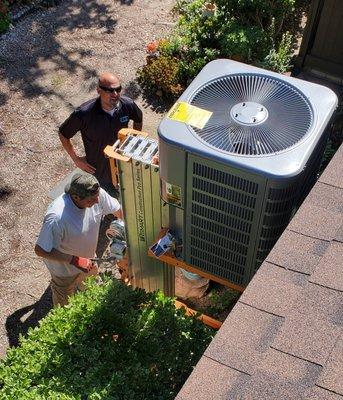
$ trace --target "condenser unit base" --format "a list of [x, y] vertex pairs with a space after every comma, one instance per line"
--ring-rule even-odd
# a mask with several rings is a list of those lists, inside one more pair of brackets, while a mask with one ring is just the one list
[[[245, 289], [245, 287], [237, 285], [233, 283], [228, 280], [222, 278], [208, 273], [195, 267], [188, 264], [182, 260], [177, 258], [175, 255], [169, 252], [157, 257], [149, 248], [148, 252], [148, 256], [158, 260], [168, 265], [168, 266], [181, 268], [193, 273], [197, 274], [207, 279], [213, 280], [218, 283], [242, 293]], [[164, 236], [165, 236], [169, 228], [163, 228], [156, 239], [155, 243]]]

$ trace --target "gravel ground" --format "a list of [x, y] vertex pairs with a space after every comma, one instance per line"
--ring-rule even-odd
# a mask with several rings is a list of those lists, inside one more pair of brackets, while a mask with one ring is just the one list
[[95, 96], [96, 77], [100, 71], [109, 70], [119, 74], [126, 91], [144, 110], [144, 130], [154, 134], [163, 112], [163, 107], [152, 107], [143, 101], [134, 80], [136, 68], [144, 63], [146, 44], [152, 39], [166, 35], [172, 28], [172, 17], [170, 13], [174, 0], [100, 0], [72, 1], [68, 0], [53, 8], [37, 12], [20, 21], [10, 32], [0, 38], [0, 208], [0, 357], [4, 357], [7, 348], [17, 344], [19, 333], [24, 333], [49, 311], [51, 304], [51, 295], [49, 289], [49, 275], [41, 260], [35, 256], [33, 249], [49, 199], [47, 194], [74, 166], [61, 149], [56, 128], [67, 117], [74, 107]]

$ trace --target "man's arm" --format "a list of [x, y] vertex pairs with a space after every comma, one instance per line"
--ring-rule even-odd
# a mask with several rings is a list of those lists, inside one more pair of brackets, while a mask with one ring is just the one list
[[140, 131], [142, 130], [143, 122], [143, 114], [141, 110], [133, 100], [131, 106], [130, 119], [134, 120], [133, 121], [133, 129]]
[[133, 129], [140, 131], [142, 130], [143, 123], [141, 122], [137, 123], [139, 122], [133, 122]]
[[41, 247], [37, 244], [36, 243], [34, 250], [37, 256], [47, 259], [55, 261], [64, 262], [70, 263], [72, 259], [73, 256], [68, 254], [63, 253], [58, 250], [54, 248], [49, 252], [46, 251]]
[[78, 156], [75, 151], [74, 147], [71, 141], [72, 140], [65, 137], [60, 133], [59, 132], [59, 137], [63, 147], [71, 158], [76, 166], [81, 169], [87, 172], [92, 174], [95, 173], [95, 168], [89, 164], [87, 162], [85, 157]]
[[119, 219], [123, 219], [123, 213], [121, 207], [120, 209], [114, 212], [113, 211], [113, 215]]
[[46, 251], [36, 243], [34, 250], [37, 256], [54, 261], [65, 262], [75, 266], [77, 268], [84, 272], [90, 272], [94, 267], [94, 265], [90, 259], [82, 257], [74, 256], [61, 252], [54, 248], [49, 252]]

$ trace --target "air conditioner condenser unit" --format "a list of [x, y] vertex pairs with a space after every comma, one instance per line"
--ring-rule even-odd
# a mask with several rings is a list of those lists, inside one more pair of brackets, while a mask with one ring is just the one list
[[169, 226], [183, 241], [182, 261], [200, 270], [240, 286], [246, 286], [287, 225], [294, 212], [315, 182], [327, 137], [326, 128], [337, 105], [337, 96], [328, 88], [233, 61], [221, 59], [208, 63], [182, 95], [158, 128], [159, 141], [161, 198], [169, 205]]

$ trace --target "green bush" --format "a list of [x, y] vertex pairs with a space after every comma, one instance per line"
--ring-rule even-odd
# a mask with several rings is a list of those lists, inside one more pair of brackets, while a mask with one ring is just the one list
[[289, 70], [291, 65], [291, 61], [293, 50], [292, 36], [287, 32], [283, 34], [280, 44], [277, 50], [273, 44], [273, 48], [270, 51], [261, 64], [262, 67], [272, 70], [276, 72], [283, 73]]
[[238, 300], [240, 295], [240, 293], [232, 289], [226, 288], [223, 290], [219, 290], [213, 289], [209, 294], [210, 304], [201, 311], [205, 314], [211, 316], [217, 319], [223, 311], [227, 311], [231, 310]]
[[137, 72], [138, 81], [145, 90], [154, 91], [158, 94], [168, 96], [177, 96], [181, 93], [182, 89], [181, 85], [178, 82], [178, 64], [176, 59], [167, 55], [160, 55], [159, 57], [151, 60]]
[[324, 153], [320, 170], [321, 174], [333, 157], [339, 148], [342, 144], [343, 140], [343, 91], [339, 97], [339, 104], [332, 122], [330, 129], [330, 135], [328, 140], [326, 146]]
[[0, 362], [0, 398], [5, 400], [38, 399], [88, 400], [103, 399], [119, 400], [160, 399], [173, 399], [190, 373], [213, 336], [213, 331], [194, 318], [186, 317], [183, 311], [175, 309], [172, 299], [166, 298], [160, 293], [147, 293], [142, 290], [133, 290], [116, 281], [107, 278], [101, 286], [97, 285], [92, 281], [88, 282], [88, 290], [84, 293], [77, 294], [71, 298], [70, 305], [52, 310], [40, 323], [39, 327], [30, 330], [27, 338], [21, 338], [20, 347], [10, 349], [7, 353], [6, 359]]
[[3, 1], [0, 5], [0, 34], [1, 34], [7, 31], [9, 27], [11, 22], [9, 14], [8, 3], [7, 1]]
[[[156, 57], [161, 56], [173, 57], [173, 73], [174, 79], [172, 85], [166, 85], [163, 92], [172, 96], [176, 93], [168, 89], [174, 87], [176, 83], [184, 89], [192, 78], [210, 61], [217, 58], [229, 58], [243, 62], [261, 66], [279, 72], [283, 72], [289, 69], [291, 60], [296, 42], [301, 18], [311, 0], [212, 0], [212, 4], [216, 4], [216, 12], [211, 15], [204, 15], [203, 7], [207, 0], [178, 0], [173, 11], [180, 13], [176, 28], [170, 37], [161, 41], [157, 49]], [[144, 76], [140, 75], [140, 81], [144, 87], [154, 90], [162, 84], [157, 85], [153, 79], [146, 85]]]

